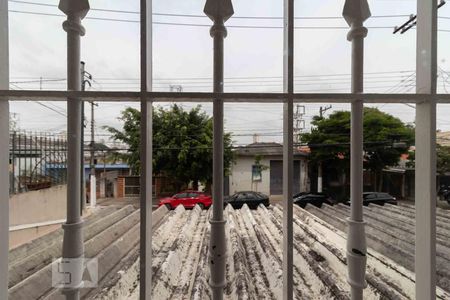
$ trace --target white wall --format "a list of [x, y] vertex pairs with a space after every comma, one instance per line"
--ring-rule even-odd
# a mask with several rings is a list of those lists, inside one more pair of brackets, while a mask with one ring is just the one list
[[[247, 191], [256, 190], [265, 194], [269, 196], [270, 190], [270, 171], [269, 169], [262, 171], [262, 180], [255, 185], [254, 183], [252, 186], [252, 165], [254, 165], [255, 161], [254, 157], [244, 157], [237, 157], [231, 168], [230, 183], [230, 195], [238, 191]], [[270, 163], [269, 159], [263, 157], [260, 162], [263, 165], [269, 167]]]
[[[10, 230], [10, 246], [15, 246], [28, 241], [41, 235], [60, 227], [59, 223], [64, 222], [66, 215], [66, 209], [67, 189], [67, 185], [60, 185], [51, 188], [11, 195], [9, 200]], [[31, 228], [30, 225], [36, 225]]]
[[[252, 183], [252, 165], [254, 165], [255, 161], [254, 157], [248, 156], [237, 156], [231, 167], [230, 184], [230, 195], [238, 191], [257, 191], [270, 196], [270, 160], [282, 160], [282, 156], [262, 157], [260, 163], [268, 168], [262, 172], [262, 180], [256, 183]], [[308, 175], [308, 165], [306, 159], [301, 159], [300, 168], [300, 191], [309, 191], [309, 187], [310, 183]]]

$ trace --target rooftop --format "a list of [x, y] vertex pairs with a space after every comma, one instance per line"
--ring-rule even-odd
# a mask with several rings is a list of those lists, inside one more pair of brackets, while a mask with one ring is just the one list
[[[253, 156], [257, 155], [266, 156], [279, 156], [283, 155], [283, 145], [278, 143], [272, 142], [260, 142], [256, 143], [252, 143], [245, 146], [236, 148], [234, 152], [236, 156]], [[301, 156], [305, 157], [308, 156], [308, 153], [302, 150], [298, 149], [294, 149], [294, 156]]]
[[[210, 229], [209, 222], [211, 211], [196, 209], [186, 210], [181, 206], [170, 212], [164, 206], [153, 212], [153, 229], [152, 294], [155, 299], [210, 299], [208, 253]], [[282, 207], [277, 205], [266, 208], [262, 206], [255, 210], [247, 209], [235, 210], [228, 206], [226, 210], [227, 261], [225, 294], [227, 299], [282, 299]], [[325, 206], [320, 209], [309, 205], [305, 210], [294, 205], [294, 299], [349, 299], [349, 286], [346, 282], [346, 248], [345, 219], [349, 213], [349, 208], [344, 205]], [[139, 211], [131, 206], [121, 208], [110, 206], [100, 208], [86, 220], [85, 247], [87, 257], [96, 257], [99, 261], [99, 287], [92, 289], [82, 289], [82, 296], [86, 299], [138, 299], [139, 285]], [[365, 292], [365, 299], [414, 299], [414, 208], [410, 206], [370, 206], [365, 208], [368, 240], [367, 275], [368, 286]], [[11, 299], [59, 299], [59, 291], [51, 288], [51, 258], [60, 256], [62, 230], [58, 230], [10, 252], [10, 282], [9, 295]], [[450, 212], [438, 209], [437, 226], [438, 248], [438, 299], [450, 299], [450, 280], [450, 243], [450, 227], [446, 221]]]

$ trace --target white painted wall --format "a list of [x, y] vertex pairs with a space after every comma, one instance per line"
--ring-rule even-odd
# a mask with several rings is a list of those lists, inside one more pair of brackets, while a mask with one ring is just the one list
[[9, 200], [9, 229], [10, 233], [9, 238], [9, 247], [11, 248], [27, 242], [51, 231], [61, 227], [61, 223], [65, 222], [66, 214], [67, 185], [60, 185], [51, 188], [12, 195]]
[[44, 222], [65, 219], [66, 215], [66, 192], [67, 188], [66, 185], [61, 185], [50, 188], [13, 195], [12, 194], [9, 200], [10, 206], [9, 205], [10, 219], [9, 225], [14, 226]]
[[[239, 191], [257, 191], [270, 196], [270, 160], [282, 160], [282, 156], [262, 157], [260, 163], [268, 168], [262, 172], [262, 180], [256, 183], [252, 183], [252, 165], [254, 165], [255, 161], [254, 157], [248, 156], [237, 156], [231, 167], [230, 183], [230, 195], [231, 195]], [[306, 159], [301, 159], [300, 168], [300, 191], [309, 191], [309, 187], [310, 183], [308, 175], [308, 165]]]
[[[269, 169], [262, 171], [262, 180], [256, 184], [252, 184], [252, 165], [254, 165], [255, 161], [254, 157], [249, 157], [243, 156], [241, 157], [237, 157], [234, 163], [231, 168], [230, 183], [230, 195], [238, 191], [249, 191], [254, 190], [256, 191], [255, 187], [257, 187], [257, 191], [269, 195], [270, 189], [270, 171]], [[270, 160], [263, 157], [260, 162], [263, 165], [270, 167]]]

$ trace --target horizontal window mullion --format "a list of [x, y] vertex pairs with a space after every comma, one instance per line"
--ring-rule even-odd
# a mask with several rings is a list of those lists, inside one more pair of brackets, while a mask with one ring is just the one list
[[[67, 98], [81, 98], [85, 101], [108, 102], [140, 102], [142, 94], [138, 92], [114, 91], [56, 91], [34, 90], [0, 90], [0, 98], [7, 98], [11, 101], [67, 101]], [[291, 96], [295, 102], [310, 103], [350, 103], [355, 100], [363, 99], [365, 103], [420, 103], [430, 100], [434, 100], [438, 103], [450, 103], [450, 94], [381, 94], [367, 93], [363, 94], [341, 93], [293, 93]], [[219, 95], [215, 93], [206, 93], [202, 92], [196, 93], [153, 92], [146, 92], [147, 98], [153, 102], [213, 102]], [[224, 93], [219, 96], [226, 102], [231, 103], [235, 102], [262, 103], [284, 103], [289, 96], [287, 93]]]

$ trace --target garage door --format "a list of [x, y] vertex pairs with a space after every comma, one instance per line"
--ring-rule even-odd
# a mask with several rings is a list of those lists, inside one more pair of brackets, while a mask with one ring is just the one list
[[[282, 181], [283, 173], [283, 162], [280, 160], [270, 160], [270, 195], [283, 195], [283, 179]], [[293, 189], [293, 193], [295, 194], [300, 192], [300, 161], [296, 160], [294, 163], [294, 168]]]

